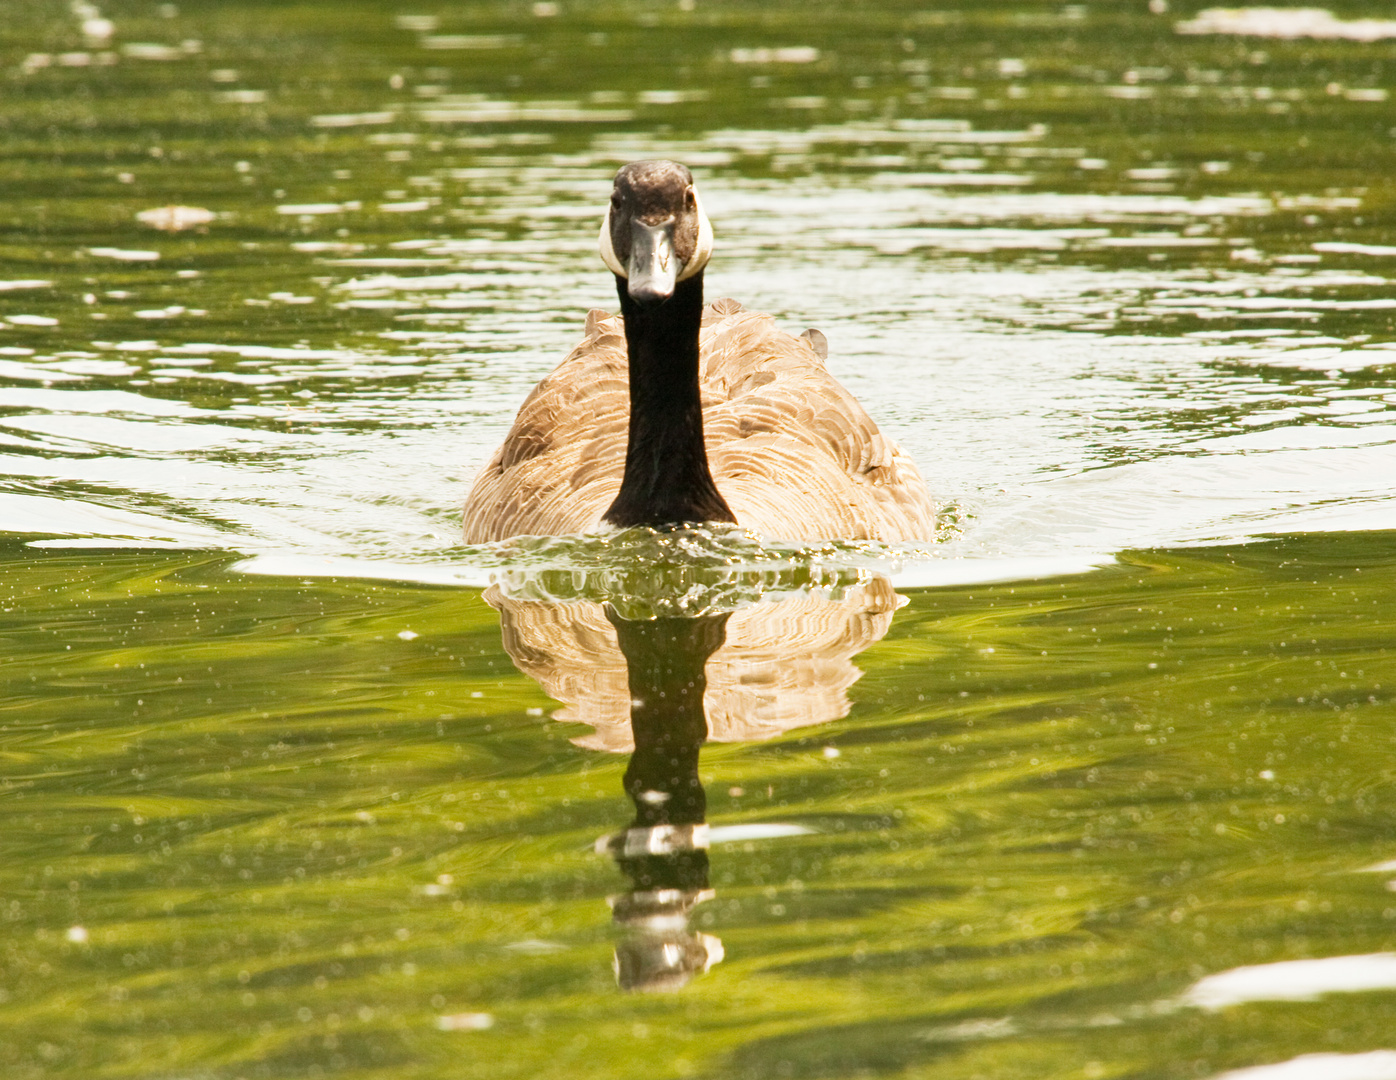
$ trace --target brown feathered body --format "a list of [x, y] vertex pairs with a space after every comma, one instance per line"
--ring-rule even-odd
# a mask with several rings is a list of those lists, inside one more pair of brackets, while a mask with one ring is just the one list
[[[734, 300], [721, 300], [703, 309], [699, 369], [704, 440], [711, 474], [740, 526], [780, 540], [871, 539], [893, 542], [933, 538], [935, 503], [913, 462], [877, 426], [854, 397], [833, 378], [809, 341], [778, 330], [771, 316], [746, 311]], [[476, 480], [464, 506], [465, 542], [480, 543], [524, 535], [565, 535], [597, 530], [620, 487], [626, 460], [629, 402], [627, 347], [622, 318], [595, 309], [587, 315], [585, 339], [528, 395], [502, 445]]]

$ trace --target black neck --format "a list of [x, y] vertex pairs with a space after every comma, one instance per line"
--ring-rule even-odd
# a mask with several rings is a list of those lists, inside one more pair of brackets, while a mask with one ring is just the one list
[[628, 349], [630, 409], [627, 454], [621, 490], [602, 520], [620, 527], [647, 525], [652, 527], [703, 521], [735, 522], [736, 518], [717, 489], [708, 466], [703, 430], [699, 380], [699, 340], [703, 303], [702, 272], [676, 285], [673, 295], [660, 305], [641, 306], [629, 296], [625, 279], [617, 278]]

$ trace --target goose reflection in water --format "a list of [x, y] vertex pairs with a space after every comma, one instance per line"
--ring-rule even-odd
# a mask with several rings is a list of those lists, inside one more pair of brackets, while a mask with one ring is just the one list
[[[674, 615], [670, 604], [657, 616], [643, 604], [578, 599], [526, 598], [531, 589], [490, 588], [484, 598], [500, 611], [504, 645], [517, 667], [563, 705], [554, 718], [589, 725], [594, 731], [573, 740], [584, 747], [631, 754], [623, 785], [636, 810], [627, 829], [598, 841], [597, 851], [610, 854], [631, 883], [630, 891], [610, 899], [614, 922], [628, 931], [615, 948], [615, 972], [623, 990], [674, 991], [724, 957], [718, 938], [691, 930], [688, 920], [695, 906], [716, 896], [710, 887], [706, 796], [698, 774], [699, 750], [705, 741], [758, 741], [792, 729], [841, 719], [850, 709], [847, 690], [861, 675], [852, 658], [885, 635], [895, 611], [905, 602], [884, 578], [863, 573], [852, 585], [803, 589], [777, 599], [743, 603], [728, 610]], [[747, 826], [746, 838], [769, 833]]]

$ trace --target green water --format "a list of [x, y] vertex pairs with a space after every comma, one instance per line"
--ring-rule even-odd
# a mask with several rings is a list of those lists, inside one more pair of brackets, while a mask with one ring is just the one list
[[[758, 744], [709, 744], [698, 766], [713, 825], [776, 821], [806, 826], [803, 836], [712, 845], [712, 899], [695, 909], [694, 928], [721, 939], [727, 957], [674, 996], [619, 993], [609, 969], [617, 936], [606, 902], [626, 881], [592, 843], [629, 823], [621, 757], [573, 747], [578, 728], [527, 714], [550, 703], [501, 653], [497, 615], [474, 592], [341, 582], [312, 585], [229, 575], [225, 556], [9, 554], [6, 559], [5, 1069], [9, 1075], [295, 1076], [316, 1074], [493, 1076], [1192, 1075], [1314, 1050], [1372, 1050], [1389, 1037], [1389, 996], [1343, 994], [1314, 1003], [1252, 1003], [1214, 1013], [1168, 1005], [1204, 972], [1289, 958], [1379, 952], [1396, 940], [1396, 906], [1377, 875], [1352, 873], [1392, 854], [1391, 612], [1396, 546], [1387, 534], [1124, 556], [1118, 566], [1082, 578], [919, 592], [866, 654], [847, 720]], [[488, 1031], [439, 1032], [437, 1016], [490, 1012]]]
[[[1396, 851], [1391, 597], [1396, 594], [1396, 432], [1392, 73], [1396, 48], [1377, 3], [1335, 7], [1326, 38], [1184, 33], [1202, 3], [659, 3], [70, 3], [10, 0], [0, 27], [0, 1064], [3, 1076], [217, 1080], [306, 1077], [694, 1077], [1202, 1078], [1317, 1054], [1344, 1055], [1350, 1080], [1390, 1077], [1396, 933]], [[593, 244], [611, 173], [623, 161], [658, 154], [691, 163], [718, 232], [709, 290], [829, 334], [831, 367], [918, 462], [944, 506], [944, 535], [924, 551], [785, 545], [724, 534], [463, 548], [459, 503], [529, 387], [577, 341], [586, 308], [615, 306]], [[171, 205], [212, 214], [169, 232], [135, 217]], [[1311, 1058], [1283, 1080], [1324, 1080], [1340, 1059]]]

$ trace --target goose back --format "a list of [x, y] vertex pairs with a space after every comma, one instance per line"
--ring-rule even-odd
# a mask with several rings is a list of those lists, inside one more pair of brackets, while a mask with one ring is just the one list
[[[747, 311], [735, 300], [720, 300], [704, 309], [699, 363], [704, 435], [711, 475], [741, 526], [781, 539], [874, 539], [892, 542], [933, 537], [935, 504], [915, 465], [827, 370], [812, 341], [779, 331], [771, 316]], [[596, 530], [619, 490], [625, 463], [629, 414], [627, 349], [622, 318], [595, 309], [587, 315], [585, 338], [527, 397], [502, 445], [475, 481], [464, 509], [465, 542], [480, 543], [521, 535], [561, 535]]]

